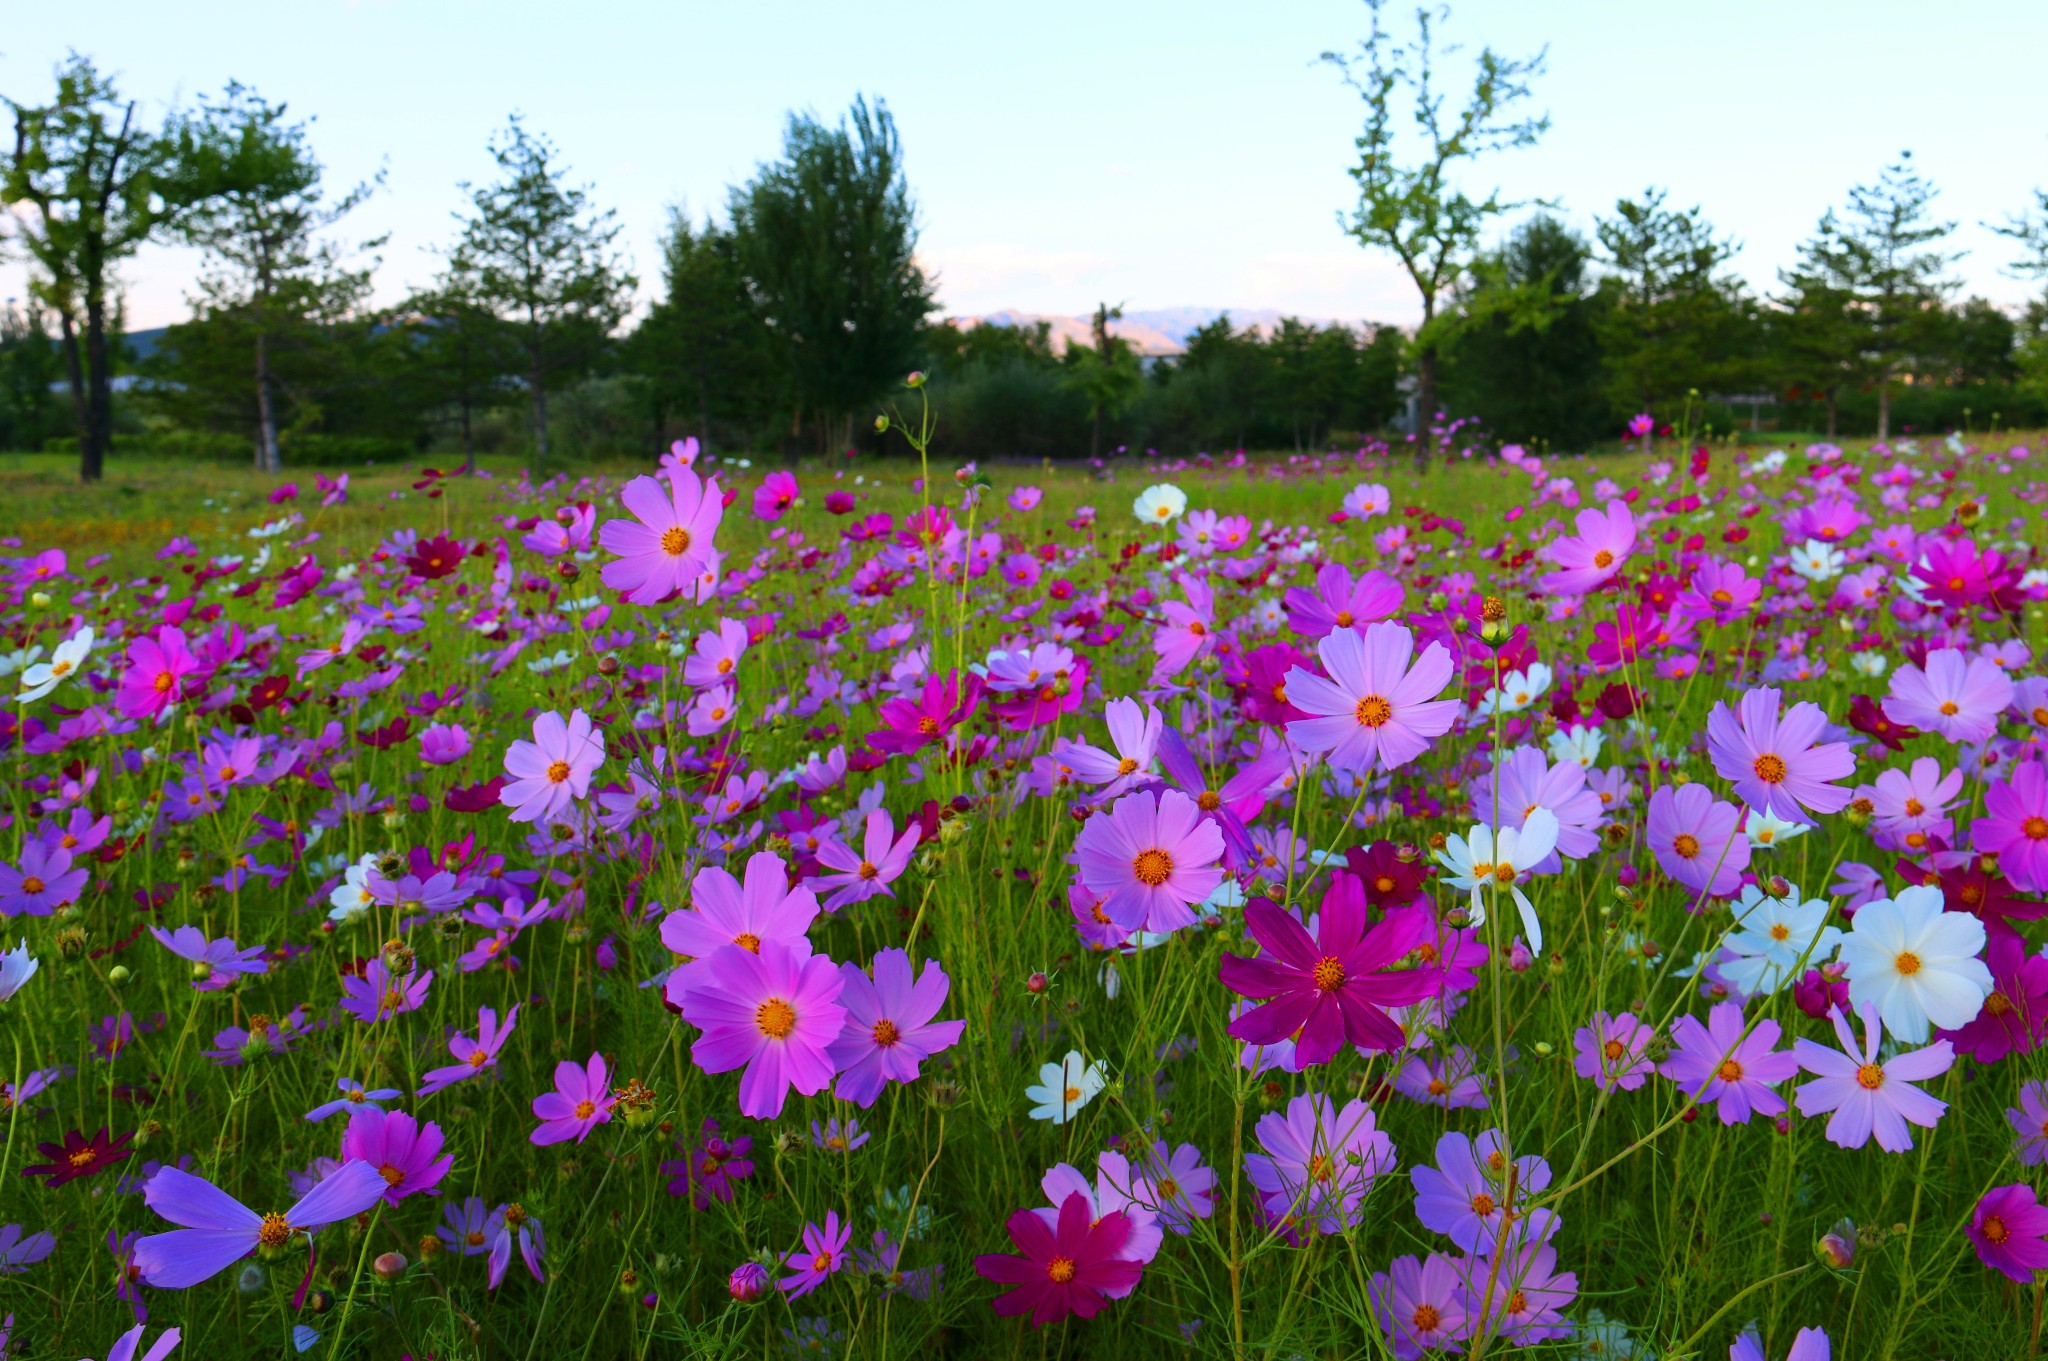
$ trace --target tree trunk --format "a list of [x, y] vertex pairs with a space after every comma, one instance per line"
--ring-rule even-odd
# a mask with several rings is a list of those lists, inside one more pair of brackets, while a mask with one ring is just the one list
[[1837, 399], [1836, 390], [1830, 389], [1827, 394], [1826, 401], [1827, 422], [1826, 435], [1827, 439], [1832, 442], [1836, 438], [1837, 430]]
[[1877, 440], [1883, 442], [1889, 440], [1890, 430], [1890, 395], [1888, 379], [1881, 378], [1878, 387], [1878, 417]]
[[531, 472], [536, 479], [546, 465], [549, 454], [546, 399], [540, 368], [536, 361], [529, 375], [531, 393], [533, 434], [534, 438]]
[[74, 421], [81, 455], [81, 481], [91, 481], [97, 476], [97, 468], [90, 477], [85, 471], [83, 459], [88, 440], [89, 423], [84, 374], [79, 339], [74, 321], [68, 311], [59, 311], [61, 343], [72, 401]]
[[255, 342], [255, 370], [258, 410], [257, 444], [255, 454], [257, 471], [265, 473], [281, 472], [281, 458], [278, 447], [270, 377], [267, 359], [267, 337], [259, 330]]
[[103, 473], [105, 457], [111, 446], [111, 380], [103, 303], [89, 299], [87, 305], [85, 344], [87, 377], [86, 436], [81, 443], [81, 480], [87, 482], [99, 481]]
[[473, 401], [467, 384], [462, 387], [459, 400], [461, 443], [464, 462], [462, 472], [467, 473], [474, 471], [473, 418]]
[[1425, 348], [1418, 352], [1417, 372], [1418, 380], [1415, 428], [1417, 471], [1421, 471], [1428, 466], [1432, 452], [1429, 443], [1429, 433], [1436, 412], [1438, 377], [1437, 357], [1432, 348]]
[[1091, 436], [1091, 461], [1100, 461], [1103, 423], [1103, 408], [1098, 405], [1094, 407]]

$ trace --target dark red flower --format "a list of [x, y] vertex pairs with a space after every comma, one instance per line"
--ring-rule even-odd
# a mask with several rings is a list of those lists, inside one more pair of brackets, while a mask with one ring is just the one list
[[113, 1163], [132, 1157], [133, 1149], [124, 1146], [134, 1136], [131, 1132], [110, 1140], [107, 1128], [102, 1127], [89, 1139], [76, 1129], [66, 1133], [61, 1144], [39, 1142], [37, 1151], [50, 1160], [47, 1164], [22, 1168], [22, 1175], [44, 1177], [49, 1188], [60, 1187], [76, 1179], [97, 1173]]
[[1920, 735], [1919, 729], [1896, 722], [1886, 717], [1879, 705], [1868, 696], [1859, 694], [1853, 698], [1848, 716], [1850, 725], [1857, 730], [1866, 734], [1891, 751], [1898, 751], [1905, 742]]
[[420, 542], [405, 560], [406, 567], [416, 576], [425, 580], [433, 580], [448, 576], [459, 568], [466, 551], [463, 545], [441, 534]]
[[1422, 886], [1428, 876], [1428, 870], [1419, 854], [1403, 861], [1394, 842], [1381, 840], [1368, 847], [1353, 847], [1344, 852], [1347, 868], [1358, 879], [1370, 904], [1381, 910], [1418, 901], [1422, 896]]

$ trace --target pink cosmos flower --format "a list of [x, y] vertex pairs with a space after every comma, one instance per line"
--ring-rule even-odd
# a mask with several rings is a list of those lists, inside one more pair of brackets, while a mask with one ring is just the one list
[[891, 815], [884, 809], [873, 809], [866, 817], [861, 851], [857, 853], [837, 840], [822, 840], [815, 852], [820, 865], [829, 871], [806, 882], [809, 888], [828, 891], [822, 905], [829, 912], [879, 896], [894, 896], [890, 886], [905, 872], [922, 834], [916, 822], [907, 823], [901, 836], [897, 837]]
[[1747, 616], [1761, 595], [1762, 583], [1748, 577], [1741, 565], [1709, 559], [1696, 569], [1685, 591], [1676, 600], [1677, 609], [1687, 615], [1725, 625]]
[[268, 962], [264, 959], [265, 947], [240, 948], [232, 938], [209, 940], [199, 928], [187, 925], [166, 933], [163, 928], [152, 926], [150, 930], [160, 944], [177, 956], [193, 963], [192, 986], [198, 991], [216, 991], [231, 987], [240, 976], [262, 974], [268, 972]]
[[1223, 836], [1214, 823], [1204, 819], [1196, 802], [1175, 790], [1131, 792], [1085, 822], [1073, 850], [1081, 884], [1101, 898], [1100, 910], [1124, 930], [1173, 931], [1196, 921], [1191, 906], [1205, 900], [1222, 883]]
[[680, 594], [702, 603], [714, 588], [706, 576], [714, 564], [714, 537], [722, 517], [723, 503], [715, 478], [703, 483], [686, 467], [670, 468], [668, 488], [652, 476], [634, 477], [621, 492], [621, 501], [634, 520], [610, 519], [599, 530], [600, 545], [621, 559], [604, 565], [600, 577], [607, 587], [625, 592], [630, 603], [648, 606]]
[[569, 1061], [559, 1062], [555, 1072], [555, 1091], [538, 1095], [532, 1102], [532, 1112], [542, 1123], [529, 1134], [532, 1143], [539, 1146], [553, 1145], [573, 1137], [581, 1144], [596, 1126], [610, 1121], [616, 1099], [608, 1088], [609, 1069], [602, 1055], [594, 1052], [583, 1066]]
[[1288, 722], [1288, 735], [1306, 751], [1326, 753], [1333, 767], [1362, 776], [1377, 767], [1391, 770], [1408, 763], [1427, 750], [1431, 740], [1449, 730], [1460, 707], [1457, 699], [1436, 700], [1453, 678], [1456, 664], [1441, 643], [1431, 642], [1410, 669], [1415, 637], [1409, 628], [1393, 622], [1379, 622], [1360, 631], [1336, 629], [1318, 644], [1318, 653], [1329, 678], [1295, 667], [1285, 677], [1288, 701], [1311, 717]]
[[374, 1106], [359, 1107], [351, 1117], [341, 1143], [340, 1156], [344, 1163], [358, 1159], [377, 1169], [386, 1184], [383, 1199], [393, 1206], [412, 1194], [437, 1194], [442, 1178], [453, 1168], [453, 1155], [441, 1155], [444, 1142], [441, 1128], [430, 1120], [423, 1125], [404, 1112], [386, 1112]]
[[1550, 1241], [1562, 1223], [1551, 1209], [1527, 1210], [1525, 1202], [1547, 1189], [1553, 1175], [1546, 1159], [1532, 1154], [1512, 1159], [1515, 1174], [1510, 1185], [1508, 1144], [1500, 1129], [1488, 1129], [1475, 1140], [1459, 1133], [1447, 1133], [1436, 1142], [1436, 1166], [1414, 1165], [1409, 1174], [1416, 1193], [1415, 1214], [1424, 1227], [1447, 1235], [1464, 1252], [1491, 1254], [1503, 1229], [1511, 1226], [1509, 1246]]
[[793, 505], [801, 494], [799, 484], [794, 474], [785, 470], [776, 470], [768, 474], [754, 493], [752, 503], [754, 516], [763, 521], [777, 521]]
[[1095, 1219], [1087, 1196], [1077, 1191], [1064, 1200], [1055, 1226], [1049, 1228], [1037, 1213], [1026, 1209], [1010, 1217], [1005, 1226], [1021, 1255], [985, 1254], [976, 1257], [975, 1272], [990, 1280], [1014, 1287], [993, 1300], [994, 1311], [1004, 1318], [1028, 1313], [1035, 1328], [1075, 1315], [1087, 1320], [1099, 1312], [1110, 1298], [1128, 1294], [1142, 1276], [1143, 1264], [1122, 1257], [1132, 1226], [1128, 1216], [1116, 1210]]
[[1818, 742], [1826, 726], [1826, 716], [1816, 703], [1797, 703], [1781, 716], [1779, 691], [1764, 686], [1745, 693], [1734, 712], [1718, 702], [1708, 717], [1707, 732], [1710, 757], [1718, 773], [1732, 783], [1735, 794], [1754, 810], [1793, 822], [1812, 824], [1808, 811], [1833, 814], [1847, 805], [1853, 792], [1830, 782], [1853, 775], [1856, 754], [1845, 742]]
[[178, 628], [166, 625], [158, 629], [155, 637], [139, 635], [128, 646], [117, 702], [122, 712], [131, 718], [153, 718], [185, 697], [187, 679], [200, 669], [199, 661], [190, 651], [186, 638]]
[[1160, 747], [1165, 719], [1156, 707], [1127, 697], [1109, 701], [1104, 708], [1104, 718], [1114, 751], [1104, 751], [1089, 744], [1071, 743], [1064, 749], [1063, 760], [1078, 781], [1102, 787], [1097, 801], [1107, 802], [1135, 788], [1155, 782], [1157, 777], [1152, 768]]
[[[1831, 1344], [1824, 1330], [1813, 1327], [1802, 1327], [1795, 1336], [1791, 1348], [1785, 1355], [1784, 1361], [1831, 1361]], [[1728, 1361], [1767, 1361], [1761, 1342], [1754, 1331], [1746, 1331], [1731, 1345]]]
[[1604, 513], [1587, 509], [1576, 516], [1578, 536], [1562, 538], [1544, 546], [1538, 555], [1556, 564], [1561, 570], [1546, 575], [1538, 585], [1544, 592], [1556, 595], [1583, 595], [1614, 577], [1633, 549], [1637, 533], [1634, 518], [1626, 504], [1618, 500], [1609, 501]]
[[1282, 599], [1292, 631], [1319, 640], [1338, 628], [1362, 630], [1369, 624], [1391, 618], [1400, 608], [1405, 594], [1400, 583], [1383, 571], [1371, 569], [1354, 578], [1342, 563], [1328, 563], [1318, 571], [1315, 588], [1292, 587]]
[[1663, 872], [1688, 888], [1718, 897], [1735, 893], [1752, 858], [1749, 840], [1740, 832], [1741, 812], [1734, 806], [1717, 801], [1705, 786], [1695, 781], [1674, 790], [1669, 784], [1660, 785], [1652, 796], [1648, 810], [1646, 839]]
[[1637, 1090], [1646, 1082], [1654, 1067], [1645, 1052], [1656, 1033], [1655, 1028], [1626, 1011], [1613, 1015], [1603, 1011], [1596, 1011], [1589, 1026], [1578, 1029], [1574, 1036], [1575, 1053], [1574, 1068], [1579, 1077], [1592, 1079], [1599, 1090], [1615, 1088], [1625, 1091]]
[[[2015, 763], [2006, 781], [1993, 781], [1986, 790], [1985, 811], [1971, 825], [1972, 846], [1979, 852], [1998, 856], [1998, 871], [2026, 893], [2048, 891], [2048, 773], [2038, 761], [2026, 760]], [[0, 872], [0, 893], [8, 887]]]
[[1944, 1074], [1953, 1063], [1952, 1045], [1945, 1040], [1877, 1062], [1884, 1031], [1876, 1005], [1867, 1003], [1858, 1011], [1865, 1027], [1865, 1042], [1859, 1050], [1843, 1012], [1832, 1008], [1829, 1015], [1840, 1044], [1839, 1051], [1802, 1038], [1793, 1046], [1801, 1067], [1817, 1076], [1794, 1091], [1794, 1100], [1802, 1116], [1830, 1114], [1826, 1138], [1843, 1148], [1860, 1148], [1874, 1137], [1880, 1148], [1896, 1154], [1914, 1147], [1908, 1124], [1932, 1129], [1948, 1106], [1912, 1084]]
[[489, 1242], [487, 1266], [487, 1288], [494, 1290], [502, 1283], [515, 1242], [530, 1273], [537, 1280], [546, 1280], [540, 1265], [544, 1252], [544, 1239], [542, 1225], [538, 1218], [515, 1203], [498, 1205], [484, 1222], [482, 1231]]
[[1988, 658], [1969, 656], [1952, 647], [1928, 652], [1924, 670], [1906, 662], [1893, 671], [1889, 693], [1882, 704], [1883, 714], [1893, 722], [1936, 732], [1956, 744], [1971, 745], [1983, 742], [1995, 732], [1999, 715], [2013, 700], [2013, 679]]
[[1989, 935], [1983, 958], [1992, 976], [1992, 988], [1975, 1017], [1960, 1028], [1938, 1032], [1960, 1052], [1983, 1064], [1992, 1064], [2012, 1053], [2031, 1054], [2048, 1034], [2048, 959], [2034, 954], [2018, 934], [2003, 932]]
[[1890, 769], [1880, 772], [1872, 784], [1858, 787], [1856, 796], [1869, 799], [1873, 807], [1872, 837], [1881, 848], [1919, 853], [1927, 848], [1930, 839], [1950, 840], [1954, 827], [1945, 812], [1962, 789], [1963, 775], [1959, 768], [1944, 775], [1939, 760], [1922, 756], [1914, 761], [1909, 772]]
[[[790, 888], [786, 863], [774, 853], [758, 852], [747, 859], [744, 884], [721, 867], [702, 868], [691, 882], [692, 907], [666, 914], [659, 929], [664, 945], [680, 959], [699, 963], [729, 944], [757, 952], [763, 940], [778, 940], [800, 955], [811, 952], [807, 931], [820, 912], [820, 904], [809, 886]], [[701, 976], [688, 962], [669, 976], [664, 992], [671, 1004], [680, 1005], [691, 978]]]
[[2048, 1267], [2048, 1207], [2041, 1206], [2032, 1187], [2022, 1183], [1993, 1188], [1978, 1202], [1967, 1232], [1983, 1265], [2025, 1285], [2033, 1283], [2037, 1271]]
[[839, 965], [844, 986], [838, 1000], [845, 1010], [844, 1028], [827, 1053], [838, 1073], [835, 1096], [868, 1109], [890, 1082], [909, 1083], [919, 1079], [921, 1061], [958, 1043], [966, 1022], [934, 1020], [949, 995], [950, 979], [934, 960], [914, 975], [909, 954], [893, 947], [875, 953], [871, 975], [852, 962]]
[[472, 749], [471, 737], [463, 727], [457, 724], [433, 724], [419, 734], [420, 757], [429, 764], [438, 766], [451, 764], [467, 755]]
[[868, 735], [868, 745], [879, 753], [898, 754], [913, 752], [943, 741], [971, 716], [986, 684], [981, 677], [970, 672], [963, 681], [957, 671], [949, 671], [945, 677], [927, 676], [919, 699], [887, 699], [877, 706], [884, 728]]
[[693, 1044], [692, 1059], [708, 1074], [743, 1069], [738, 1098], [742, 1113], [755, 1119], [773, 1119], [780, 1115], [790, 1088], [810, 1096], [828, 1087], [836, 1071], [828, 1049], [843, 1031], [847, 1012], [838, 1000], [845, 982], [836, 966], [825, 956], [798, 952], [779, 940], [762, 940], [757, 954], [737, 945], [725, 946], [708, 958], [711, 966], [689, 983], [682, 1000], [686, 1019], [704, 1031]]
[[1799, 1063], [1794, 1052], [1774, 1050], [1782, 1032], [1777, 1021], [1762, 1018], [1745, 1038], [1742, 1006], [1730, 1000], [1713, 1006], [1705, 1026], [1693, 1016], [1681, 1016], [1672, 1026], [1673, 1051], [1657, 1070], [1699, 1104], [1714, 1104], [1724, 1125], [1746, 1124], [1753, 1113], [1773, 1117], [1787, 1110], [1787, 1102], [1772, 1088], [1798, 1075]]
[[740, 660], [749, 646], [749, 635], [745, 624], [737, 620], [721, 617], [715, 630], [702, 633], [696, 638], [691, 655], [684, 662], [683, 679], [686, 684], [700, 690], [729, 683], [735, 675]]
[[1265, 1003], [1228, 1024], [1228, 1034], [1246, 1044], [1261, 1046], [1292, 1038], [1297, 1060], [1303, 1067], [1328, 1062], [1346, 1042], [1364, 1050], [1399, 1051], [1407, 1039], [1386, 1009], [1420, 1002], [1440, 991], [1440, 978], [1430, 969], [1396, 969], [1421, 943], [1435, 941], [1436, 927], [1429, 910], [1415, 906], [1395, 909], [1369, 928], [1364, 890], [1355, 876], [1342, 871], [1331, 876], [1314, 936], [1293, 916], [1263, 897], [1250, 900], [1245, 907], [1245, 925], [1262, 950], [1251, 958], [1226, 953], [1220, 964], [1221, 981], [1235, 992]]
[[135, 1244], [131, 1261], [146, 1283], [161, 1289], [182, 1289], [197, 1285], [261, 1248], [277, 1250], [301, 1233], [310, 1236], [324, 1226], [361, 1214], [383, 1197], [388, 1184], [376, 1168], [365, 1162], [351, 1161], [330, 1173], [284, 1213], [259, 1215], [203, 1179], [170, 1166], [161, 1167], [144, 1186], [144, 1202], [162, 1218], [181, 1227], [173, 1231], [141, 1237]]
[[496, 1066], [499, 1054], [515, 1027], [520, 1004], [514, 1003], [500, 1026], [495, 1009], [480, 1006], [478, 1013], [478, 1038], [474, 1040], [463, 1034], [457, 1034], [448, 1041], [449, 1052], [458, 1061], [454, 1064], [433, 1069], [424, 1074], [418, 1096], [427, 1097]]
[[1368, 1292], [1383, 1331], [1392, 1339], [1395, 1357], [1419, 1357], [1430, 1351], [1461, 1351], [1469, 1319], [1466, 1308], [1467, 1291], [1458, 1265], [1440, 1254], [1431, 1253], [1422, 1261], [1409, 1254], [1393, 1259], [1387, 1272], [1374, 1274]]
[[802, 1248], [784, 1255], [783, 1265], [796, 1273], [777, 1280], [777, 1287], [792, 1301], [808, 1294], [843, 1267], [852, 1232], [851, 1225], [842, 1227], [835, 1211], [829, 1212], [823, 1225], [806, 1224], [802, 1232]]
[[1154, 671], [1155, 679], [1177, 676], [1199, 657], [1212, 652], [1216, 643], [1213, 595], [1208, 583], [1182, 573], [1178, 580], [1186, 601], [1167, 600], [1160, 607], [1164, 621], [1154, 634], [1153, 649], [1157, 656]]
[[516, 823], [555, 819], [588, 793], [591, 779], [604, 760], [604, 734], [594, 729], [588, 715], [578, 708], [566, 722], [554, 711], [542, 713], [534, 721], [532, 742], [514, 741], [506, 753], [504, 766], [510, 781], [500, 790], [500, 802], [512, 809], [511, 818]]

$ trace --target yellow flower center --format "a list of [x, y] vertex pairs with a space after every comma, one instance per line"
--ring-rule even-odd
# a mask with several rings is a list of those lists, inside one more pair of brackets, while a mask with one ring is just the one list
[[1766, 753], [1757, 757], [1753, 765], [1753, 770], [1757, 778], [1767, 783], [1778, 784], [1785, 780], [1787, 772], [1786, 764], [1782, 758], [1774, 754]]
[[1377, 728], [1386, 724], [1392, 719], [1393, 711], [1390, 702], [1385, 698], [1376, 694], [1372, 694], [1364, 697], [1357, 702], [1355, 709], [1356, 721], [1362, 726]]
[[1140, 852], [1132, 862], [1133, 873], [1139, 881], [1150, 887], [1157, 887], [1165, 883], [1174, 871], [1174, 861], [1166, 851], [1158, 848], [1150, 848]]
[[759, 1005], [756, 1012], [756, 1026], [762, 1033], [772, 1039], [783, 1040], [793, 1032], [797, 1021], [796, 1013], [789, 1003], [781, 998], [772, 997]]
[[686, 529], [680, 526], [672, 526], [663, 532], [660, 541], [661, 552], [672, 557], [678, 557], [687, 552], [691, 543], [691, 537]]

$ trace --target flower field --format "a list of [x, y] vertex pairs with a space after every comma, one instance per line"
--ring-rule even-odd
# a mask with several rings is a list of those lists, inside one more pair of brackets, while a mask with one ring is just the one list
[[1673, 445], [1606, 458], [1473, 455], [1424, 473], [1391, 452], [994, 471], [874, 459], [770, 471], [680, 445], [644, 468], [534, 482], [514, 471], [245, 482], [138, 473], [140, 491], [48, 494], [6, 469], [23, 534], [5, 548], [8, 795], [0, 847], [0, 1121], [0, 1355], [31, 1357], [1255, 1357], [2018, 1358], [2040, 1354], [2048, 1247], [2048, 763], [2039, 526], [2048, 509], [2048, 445], [2001, 436], [1775, 449]]

